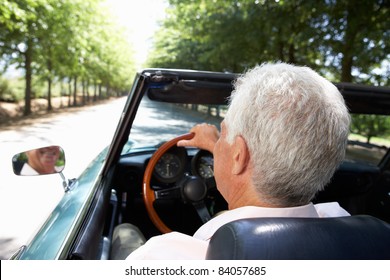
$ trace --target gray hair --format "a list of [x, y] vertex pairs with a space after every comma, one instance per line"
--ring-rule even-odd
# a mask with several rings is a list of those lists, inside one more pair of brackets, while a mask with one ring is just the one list
[[253, 165], [253, 183], [260, 195], [272, 204], [286, 207], [302, 205], [309, 203], [318, 191], [322, 190], [332, 177], [336, 169], [344, 158], [349, 131], [350, 117], [343, 98], [337, 88], [331, 83], [309, 68], [290, 65], [282, 63], [260, 65], [249, 71], [236, 80], [225, 120], [227, 128], [227, 141], [231, 144], [236, 136], [241, 135], [245, 140], [251, 155], [251, 161]]

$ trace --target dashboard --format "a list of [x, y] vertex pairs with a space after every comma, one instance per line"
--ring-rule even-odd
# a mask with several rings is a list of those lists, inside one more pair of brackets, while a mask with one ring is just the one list
[[[209, 190], [205, 202], [211, 215], [227, 209], [227, 204], [216, 188], [216, 184], [213, 176], [214, 162], [212, 154], [206, 151], [193, 148], [187, 148], [175, 146], [167, 151], [156, 164], [151, 177], [150, 187], [157, 193], [165, 190], [169, 191], [178, 186], [182, 180], [189, 176], [196, 176], [205, 182]], [[121, 221], [135, 224], [148, 236], [153, 236], [160, 233], [153, 226], [146, 211], [143, 196], [143, 178], [147, 164], [157, 148], [153, 147], [137, 150], [133, 150], [129, 153], [122, 156], [117, 166], [112, 183], [117, 194], [119, 205], [122, 205], [121, 215]], [[389, 176], [380, 181], [380, 171], [378, 167], [370, 166], [347, 161], [342, 164], [332, 180], [324, 190], [318, 193], [313, 203], [336, 201], [351, 214], [358, 214], [368, 207], [364, 202], [358, 203], [362, 197], [368, 194], [373, 195], [373, 187], [379, 183], [385, 185]], [[183, 233], [192, 234], [202, 223], [191, 205], [182, 201], [168, 199], [157, 201], [154, 205], [164, 221], [169, 227], [174, 228]], [[372, 205], [371, 208], [383, 206]]]
[[[153, 174], [155, 178], [159, 181], [163, 183], [172, 183], [178, 180], [184, 173], [190, 171], [191, 175], [197, 176], [205, 180], [209, 179], [214, 177], [214, 163], [213, 156], [210, 152], [203, 150], [199, 150], [194, 154], [188, 155], [186, 149], [181, 147], [174, 147], [165, 153], [160, 159], [157, 163], [154, 169]], [[190, 168], [188, 171], [188, 162], [190, 162]]]
[[[184, 177], [189, 175], [198, 177], [211, 187], [215, 187], [214, 172], [214, 161], [213, 156], [210, 152], [193, 148], [187, 148], [174, 146], [161, 156], [154, 169], [151, 180], [151, 187], [157, 190], [173, 186], [177, 183]], [[119, 192], [135, 192], [140, 195], [142, 191], [142, 183], [145, 170], [148, 163], [156, 149], [152, 148], [133, 152], [122, 156], [119, 162], [115, 177], [115, 183]]]
[[[213, 215], [220, 211], [227, 209], [227, 204], [216, 188], [216, 183], [213, 175], [214, 165], [213, 155], [207, 151], [194, 148], [187, 148], [175, 146], [164, 153], [156, 164], [151, 176], [150, 187], [156, 192], [160, 192], [164, 190], [171, 190], [180, 185], [186, 178], [195, 176], [201, 179], [207, 186], [208, 192], [205, 199], [205, 203], [211, 215]], [[128, 222], [136, 225], [148, 236], [152, 236], [160, 233], [153, 229], [153, 225], [149, 223], [149, 218], [146, 212], [145, 205], [143, 199], [143, 179], [146, 167], [157, 148], [144, 149], [134, 150], [130, 153], [122, 155], [115, 172], [113, 182], [117, 195], [119, 204], [123, 206], [123, 214], [121, 218], [122, 222]], [[155, 200], [154, 207], [167, 225], [184, 233], [191, 234], [202, 224], [197, 213], [191, 203], [183, 203], [183, 201], [165, 199], [167, 200]]]
[[208, 180], [214, 177], [214, 163], [213, 156], [210, 152], [203, 150], [192, 150], [181, 147], [173, 147], [164, 154], [161, 157], [157, 163], [153, 171], [154, 183], [170, 184], [179, 180], [184, 174], [188, 174], [199, 177], [204, 180]]

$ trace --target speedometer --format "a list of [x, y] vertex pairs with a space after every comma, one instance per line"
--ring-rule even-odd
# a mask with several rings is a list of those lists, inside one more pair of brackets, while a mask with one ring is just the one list
[[158, 176], [163, 179], [170, 179], [174, 178], [179, 175], [182, 169], [181, 162], [178, 156], [174, 154], [169, 153], [165, 153], [160, 159], [157, 163], [155, 167], [155, 171]]

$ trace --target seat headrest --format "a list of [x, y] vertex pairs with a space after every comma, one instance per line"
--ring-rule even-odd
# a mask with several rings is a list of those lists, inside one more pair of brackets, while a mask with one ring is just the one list
[[211, 239], [205, 259], [252, 259], [289, 260], [293, 259], [302, 260], [339, 260], [346, 259], [350, 260], [363, 259], [390, 259], [390, 224], [371, 216], [360, 215], [356, 216], [329, 218], [255, 218], [238, 220], [226, 224], [217, 230]]

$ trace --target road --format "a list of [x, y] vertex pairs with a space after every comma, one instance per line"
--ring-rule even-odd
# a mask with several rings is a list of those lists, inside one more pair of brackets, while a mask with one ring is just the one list
[[[22, 152], [26, 150], [49, 145], [59, 145], [65, 150], [66, 164], [63, 174], [68, 178], [77, 178], [97, 154], [111, 142], [114, 133], [127, 98], [121, 98], [106, 103], [58, 114], [55, 114], [30, 121], [0, 131], [0, 241], [0, 259], [8, 259], [21, 245], [26, 244], [56, 206], [63, 195], [62, 182], [61, 178], [58, 174], [35, 177], [21, 177], [13, 174], [11, 160], [14, 154]], [[187, 133], [195, 123], [206, 122], [219, 125], [220, 118], [166, 103], [152, 102], [145, 99], [140, 103], [142, 108], [137, 114], [132, 130], [132, 140], [144, 145], [157, 144], [155, 137], [156, 133], [160, 136], [157, 141], [168, 140], [180, 134]]]
[[67, 178], [75, 178], [84, 170], [92, 159], [105, 147], [110, 143], [127, 98], [123, 97], [101, 104], [71, 110], [62, 113], [49, 115], [7, 127], [0, 127], [0, 251], [0, 259], [7, 259], [22, 245], [27, 243], [31, 237], [39, 228], [56, 205], [63, 195], [62, 182], [61, 178], [58, 174], [35, 177], [22, 177], [13, 175], [11, 160], [14, 154], [30, 149], [52, 144], [60, 145], [65, 151], [66, 163], [64, 174]]

